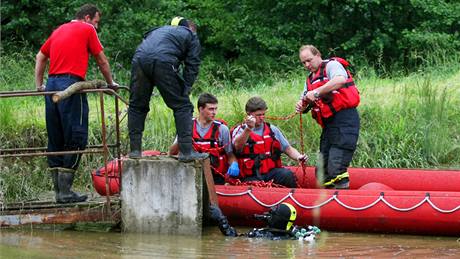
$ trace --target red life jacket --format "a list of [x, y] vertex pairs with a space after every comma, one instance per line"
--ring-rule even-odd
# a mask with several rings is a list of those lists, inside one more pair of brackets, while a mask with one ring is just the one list
[[218, 120], [214, 120], [210, 128], [207, 132], [202, 138], [197, 131], [196, 123], [197, 123], [195, 118], [194, 120], [192, 137], [193, 141], [193, 146], [196, 151], [202, 153], [209, 153], [211, 166], [213, 173], [224, 176], [228, 169], [228, 157], [225, 150], [225, 147], [222, 142], [219, 141], [219, 130], [220, 126], [225, 123]]
[[310, 73], [306, 80], [307, 90], [311, 91], [320, 87], [328, 82], [329, 80], [326, 69], [328, 62], [335, 60], [341, 63], [347, 71], [348, 78], [343, 86], [321, 97], [315, 104], [311, 111], [313, 117], [323, 128], [324, 126], [322, 118], [329, 118], [339, 111], [344, 109], [358, 107], [360, 100], [359, 92], [355, 84], [351, 74], [347, 68], [349, 64], [346, 60], [338, 57], [334, 57], [330, 59], [323, 61], [316, 73]]
[[[263, 135], [261, 136], [251, 131], [250, 135], [241, 152], [234, 152], [240, 168], [240, 174], [242, 177], [253, 176], [259, 176], [267, 173], [274, 168], [282, 167], [281, 156], [281, 144], [275, 137], [274, 133], [271, 129], [269, 123], [264, 123]], [[238, 126], [237, 129], [242, 126]]]

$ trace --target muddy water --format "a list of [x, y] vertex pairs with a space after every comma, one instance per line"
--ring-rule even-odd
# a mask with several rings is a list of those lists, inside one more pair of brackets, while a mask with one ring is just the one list
[[323, 232], [316, 242], [311, 243], [304, 241], [290, 240], [276, 241], [242, 238], [230, 238], [222, 236], [218, 230], [210, 227], [205, 229], [201, 237], [181, 235], [173, 236], [147, 235], [116, 233], [103, 233], [61, 230], [44, 230], [30, 229], [12, 230], [0, 229], [0, 258], [299, 258], [303, 257], [330, 258], [351, 258], [356, 257], [379, 258], [399, 257], [412, 258], [418, 257], [427, 258], [460, 258], [460, 237], [435, 237], [392, 235], [340, 233], [334, 232]]

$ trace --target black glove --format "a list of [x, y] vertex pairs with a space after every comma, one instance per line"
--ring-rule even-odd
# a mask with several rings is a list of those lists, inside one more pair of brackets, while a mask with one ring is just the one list
[[218, 223], [218, 226], [222, 234], [226, 236], [231, 236], [236, 237], [237, 233], [235, 229], [229, 225], [227, 219], [223, 214], [219, 207], [215, 205], [210, 205], [209, 209], [210, 211], [210, 217]]
[[219, 207], [215, 205], [210, 205], [209, 207], [210, 215], [211, 219], [212, 219], [218, 222], [221, 217], [225, 217]]
[[[230, 227], [225, 230], [225, 233], [223, 233], [225, 236], [237, 237], [238, 235], [236, 231], [233, 227], [230, 226]], [[220, 231], [222, 232], [222, 230]]]

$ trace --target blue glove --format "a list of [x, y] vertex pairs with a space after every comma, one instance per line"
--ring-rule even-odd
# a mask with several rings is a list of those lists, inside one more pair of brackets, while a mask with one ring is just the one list
[[232, 162], [232, 163], [229, 168], [227, 172], [228, 175], [232, 177], [238, 177], [240, 172], [240, 170], [237, 162]]

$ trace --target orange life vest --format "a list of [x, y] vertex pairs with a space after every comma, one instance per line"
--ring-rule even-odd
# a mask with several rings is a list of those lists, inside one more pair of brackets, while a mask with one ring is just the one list
[[202, 138], [197, 131], [196, 122], [195, 118], [194, 120], [192, 137], [193, 139], [193, 146], [197, 152], [203, 153], [207, 153], [210, 155], [210, 159], [212, 170], [214, 174], [218, 174], [224, 176], [228, 169], [228, 157], [225, 150], [225, 147], [222, 142], [219, 141], [219, 130], [220, 126], [225, 123], [218, 120], [214, 120], [210, 128], [207, 132]]
[[359, 92], [355, 84], [351, 74], [347, 68], [349, 64], [346, 60], [338, 57], [334, 57], [330, 59], [323, 61], [316, 73], [310, 73], [306, 80], [307, 91], [311, 91], [320, 87], [328, 82], [329, 80], [326, 69], [328, 62], [335, 60], [341, 63], [347, 71], [348, 78], [342, 87], [323, 96], [316, 102], [311, 111], [313, 118], [324, 128], [323, 118], [329, 118], [339, 111], [345, 109], [357, 107], [359, 105], [360, 99]]
[[263, 135], [261, 136], [251, 131], [250, 135], [241, 152], [234, 152], [240, 168], [240, 175], [243, 177], [252, 176], [256, 176], [260, 177], [261, 174], [265, 174], [274, 168], [282, 167], [281, 156], [281, 144], [275, 137], [274, 133], [271, 129], [269, 123], [264, 123]]

